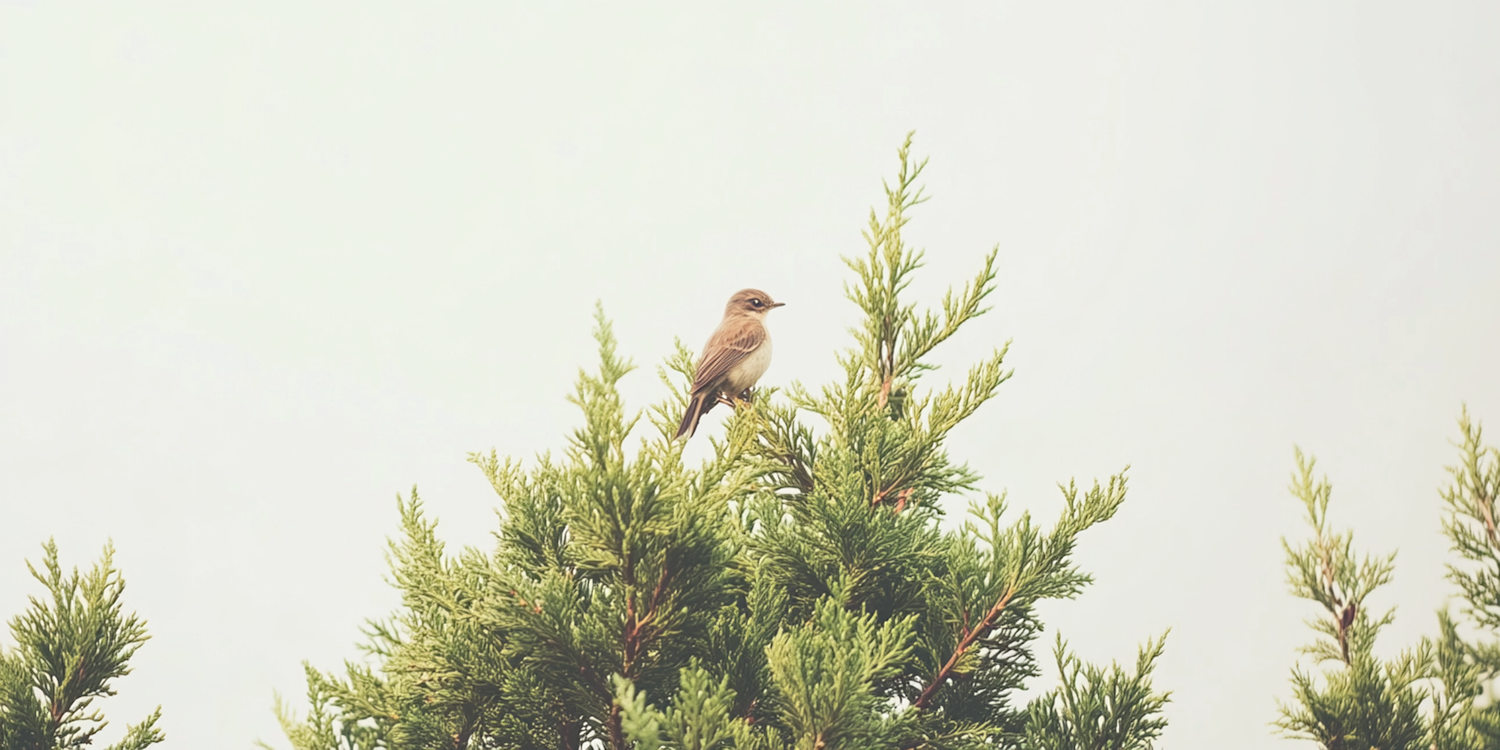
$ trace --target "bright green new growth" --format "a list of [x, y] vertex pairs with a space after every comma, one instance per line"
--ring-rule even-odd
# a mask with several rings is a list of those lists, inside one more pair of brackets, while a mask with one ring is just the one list
[[[106, 545], [102, 558], [85, 576], [76, 569], [66, 574], [60, 566], [56, 544], [47, 542], [41, 571], [27, 562], [31, 574], [48, 589], [50, 600], [31, 597], [29, 608], [10, 623], [15, 649], [0, 651], [0, 748], [7, 750], [70, 750], [91, 745], [107, 724], [100, 710], [90, 710], [95, 699], [114, 695], [113, 680], [129, 674], [128, 661], [148, 638], [143, 621], [122, 612], [123, 579], [112, 564], [113, 548]], [[156, 726], [161, 714], [160, 707], [140, 723], [128, 727], [123, 738], [105, 750], [140, 750], [165, 739]]]
[[[1308, 621], [1319, 637], [1301, 651], [1319, 664], [1333, 663], [1319, 678], [1295, 666], [1293, 671], [1294, 702], [1280, 705], [1281, 718], [1275, 723], [1288, 736], [1312, 740], [1328, 750], [1480, 750], [1500, 746], [1500, 707], [1484, 696], [1500, 672], [1500, 647], [1494, 640], [1469, 642], [1460, 637], [1458, 624], [1447, 611], [1438, 611], [1438, 634], [1384, 663], [1372, 654], [1379, 631], [1394, 620], [1394, 609], [1377, 618], [1371, 616], [1365, 601], [1378, 588], [1392, 580], [1394, 553], [1383, 558], [1357, 557], [1351, 533], [1332, 533], [1326, 518], [1332, 488], [1326, 480], [1313, 481], [1314, 461], [1298, 451], [1291, 490], [1304, 503], [1314, 538], [1299, 547], [1286, 543], [1288, 578], [1294, 594], [1318, 604], [1323, 614]], [[1462, 462], [1449, 470], [1455, 481], [1441, 493], [1449, 510], [1442, 526], [1462, 558], [1479, 567], [1449, 566], [1449, 578], [1458, 585], [1465, 601], [1462, 610], [1477, 630], [1491, 637], [1500, 623], [1500, 537], [1495, 530], [1495, 505], [1500, 486], [1500, 450], [1483, 448], [1479, 426], [1470, 423], [1466, 410], [1460, 420]]]
[[794, 383], [784, 395], [767, 388], [728, 417], [722, 438], [709, 438], [714, 456], [694, 467], [682, 461], [684, 442], [671, 440], [687, 398], [694, 356], [680, 345], [659, 373], [671, 395], [642, 414], [629, 415], [615, 386], [633, 367], [618, 355], [609, 322], [596, 312], [599, 368], [580, 375], [573, 399], [585, 416], [563, 456], [541, 455], [531, 467], [491, 454], [473, 456], [503, 503], [497, 548], [447, 556], [415, 494], [401, 505], [403, 536], [389, 554], [404, 604], [392, 619], [369, 625], [372, 667], [351, 663], [342, 678], [309, 670], [310, 713], [303, 721], [278, 708], [296, 750], [395, 748], [785, 748], [1146, 748], [1162, 729], [1165, 699], [1148, 682], [1161, 640], [1143, 648], [1134, 672], [1086, 666], [1059, 651], [1065, 684], [1028, 706], [1014, 704], [1014, 692], [1039, 673], [1031, 649], [1043, 627], [1034, 610], [1040, 599], [1075, 597], [1091, 579], [1070, 559], [1079, 534], [1114, 515], [1126, 495], [1123, 474], [1086, 490], [1064, 485], [1062, 517], [1049, 529], [1023, 515], [1007, 523], [1003, 496], [987, 495], [959, 530], [942, 530], [940, 500], [977, 489], [979, 474], [949, 460], [943, 444], [949, 432], [991, 398], [1009, 375], [998, 348], [955, 385], [924, 392], [917, 384], [934, 366], [923, 358], [977, 315], [994, 287], [994, 251], [976, 277], [930, 313], [901, 298], [923, 257], [901, 241], [908, 211], [922, 201], [907, 140], [883, 218], [871, 213], [867, 255], [847, 261], [857, 276], [847, 292], [866, 315], [852, 348], [840, 355], [844, 376], [815, 391]]

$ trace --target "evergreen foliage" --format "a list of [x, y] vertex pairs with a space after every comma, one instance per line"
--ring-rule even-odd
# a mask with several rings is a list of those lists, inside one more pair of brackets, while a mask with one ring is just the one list
[[[133, 614], [124, 615], [121, 602], [125, 582], [112, 564], [113, 548], [107, 545], [101, 559], [85, 576], [75, 569], [66, 574], [59, 562], [57, 545], [50, 541], [45, 545], [41, 571], [27, 562], [32, 575], [47, 588], [49, 598], [31, 598], [29, 608], [10, 622], [15, 649], [0, 650], [0, 748], [7, 750], [70, 750], [90, 745], [107, 724], [100, 710], [92, 709], [95, 699], [114, 695], [113, 681], [130, 673], [128, 661], [148, 638], [144, 623]], [[159, 708], [139, 723], [128, 727], [123, 738], [106, 750], [140, 750], [165, 739], [156, 725], [162, 715]]]
[[815, 390], [795, 383], [782, 394], [768, 388], [730, 415], [706, 462], [689, 466], [674, 434], [693, 372], [693, 355], [680, 345], [658, 373], [671, 395], [642, 413], [628, 414], [616, 386], [633, 366], [618, 354], [609, 321], [596, 311], [597, 371], [580, 373], [572, 399], [584, 416], [562, 456], [540, 455], [530, 467], [492, 453], [471, 455], [502, 501], [496, 549], [447, 555], [415, 492], [399, 502], [403, 532], [388, 554], [403, 604], [393, 617], [367, 627], [369, 664], [349, 663], [340, 677], [308, 668], [309, 713], [302, 719], [277, 706], [295, 750], [399, 748], [786, 748], [1145, 748], [1161, 732], [1166, 695], [1151, 688], [1150, 673], [1163, 641], [1145, 646], [1134, 669], [1088, 667], [1058, 648], [1064, 684], [1027, 706], [1014, 693], [1039, 673], [1031, 648], [1042, 629], [1037, 602], [1077, 596], [1092, 579], [1071, 561], [1080, 534], [1114, 515], [1127, 494], [1124, 474], [1085, 489], [1065, 484], [1060, 519], [1049, 528], [1007, 513], [1004, 496], [985, 495], [956, 530], [941, 527], [943, 498], [978, 491], [979, 473], [949, 459], [944, 444], [950, 431], [994, 396], [1009, 374], [999, 347], [953, 385], [923, 391], [931, 351], [980, 314], [994, 287], [994, 251], [974, 278], [929, 312], [902, 297], [923, 257], [901, 240], [910, 210], [923, 200], [907, 139], [883, 215], [870, 212], [866, 255], [846, 260], [856, 277], [846, 291], [865, 314], [836, 381]]
[[1459, 587], [1468, 628], [1478, 636], [1468, 641], [1460, 635], [1461, 623], [1445, 610], [1437, 612], [1438, 634], [1384, 662], [1373, 653], [1379, 631], [1394, 620], [1394, 609], [1373, 617], [1366, 602], [1371, 593], [1392, 579], [1395, 556], [1357, 556], [1351, 532], [1333, 533], [1327, 515], [1332, 488], [1326, 479], [1313, 480], [1314, 461], [1298, 451], [1291, 490], [1306, 508], [1313, 539], [1296, 547], [1286, 542], [1288, 578], [1294, 594], [1318, 604], [1321, 614], [1308, 622], [1319, 637], [1301, 651], [1317, 664], [1331, 664], [1319, 677], [1296, 667], [1291, 674], [1295, 701], [1281, 705], [1277, 726], [1288, 736], [1312, 740], [1328, 750], [1483, 750], [1500, 746], [1500, 707], [1493, 701], [1493, 683], [1500, 670], [1500, 643], [1493, 637], [1500, 620], [1500, 539], [1495, 529], [1496, 500], [1500, 493], [1500, 450], [1483, 448], [1480, 426], [1470, 421], [1466, 409], [1460, 419], [1460, 464], [1449, 468], [1453, 483], [1441, 492], [1447, 511], [1442, 527], [1465, 564], [1449, 564], [1449, 578]]
[[1437, 673], [1443, 690], [1435, 700], [1433, 730], [1438, 748], [1500, 748], [1500, 705], [1494, 701], [1494, 680], [1500, 673], [1500, 592], [1500, 535], [1497, 531], [1497, 502], [1500, 498], [1500, 448], [1484, 446], [1481, 426], [1471, 420], [1466, 407], [1460, 415], [1459, 463], [1447, 468], [1453, 482], [1441, 492], [1447, 511], [1442, 526], [1461, 562], [1448, 564], [1448, 577], [1461, 591], [1461, 614], [1478, 636], [1466, 642], [1458, 636], [1458, 625], [1447, 612], [1439, 613], [1440, 635], [1434, 647]]
[[1054, 654], [1063, 682], [1052, 692], [1031, 704], [1027, 732], [1030, 747], [1049, 750], [1073, 750], [1083, 748], [1108, 748], [1112, 750], [1140, 750], [1150, 746], [1147, 740], [1155, 737], [1167, 724], [1161, 713], [1167, 696], [1153, 693], [1149, 678], [1156, 660], [1164, 650], [1164, 636], [1141, 647], [1133, 675], [1115, 664], [1107, 670], [1086, 664], [1067, 651], [1065, 642], [1059, 636]]

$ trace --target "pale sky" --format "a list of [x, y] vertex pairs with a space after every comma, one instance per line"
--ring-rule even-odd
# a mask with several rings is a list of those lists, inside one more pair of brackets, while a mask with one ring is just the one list
[[522, 458], [560, 447], [579, 417], [565, 399], [578, 368], [591, 364], [590, 307], [601, 299], [638, 371], [624, 386], [634, 407], [663, 396], [653, 370], [678, 337], [698, 348], [733, 290], [756, 285], [790, 304], [771, 318], [777, 353], [764, 384], [826, 381], [854, 316], [839, 256], [864, 252], [859, 233], [908, 129], [932, 165], [907, 238], [929, 252], [915, 292], [934, 302], [1000, 245], [995, 308], [941, 352], [936, 384], [1006, 339], [1016, 377], [950, 443], [997, 490], [1050, 522], [1061, 508], [1056, 482], [1107, 476], [1131, 464], [1131, 495], [1118, 517], [1083, 537], [1078, 559], [1098, 580], [1079, 600], [1046, 605], [1042, 616], [1090, 661], [1133, 660], [1137, 643], [1172, 628], [1155, 684], [1174, 693], [1163, 748], [1293, 748], [1269, 727], [1313, 609], [1286, 593], [1280, 536], [1305, 534], [1287, 486], [1294, 443], [1317, 455], [1334, 484], [1333, 518], [1372, 553], [1399, 549], [1395, 581], [1373, 603], [1400, 608], [1379, 649], [1388, 654], [1436, 630], [1433, 612], [1448, 599], [1439, 499], [1461, 403], [1500, 433], [1500, 3], [564, 5], [95, 5], [6, 2], [0, 8], [0, 615], [8, 621], [40, 590], [23, 565], [54, 535], [68, 564], [89, 565], [112, 537], [132, 608], [153, 635], [103, 708], [113, 721], [106, 742], [161, 703], [168, 748], [245, 748], [258, 738], [286, 748], [271, 712], [273, 690], [301, 701], [303, 659], [328, 670], [355, 656], [361, 622], [395, 607], [382, 556], [399, 493], [417, 485], [450, 544], [490, 546], [496, 499], [465, 453], [493, 448]]

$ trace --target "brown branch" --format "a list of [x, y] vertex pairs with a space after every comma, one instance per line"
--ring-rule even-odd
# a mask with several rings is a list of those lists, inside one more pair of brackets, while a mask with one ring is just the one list
[[898, 493], [902, 494], [911, 492], [913, 488], [904, 488], [898, 491], [897, 488], [915, 479], [915, 477], [905, 476], [899, 476], [883, 488], [877, 490], [872, 497], [871, 506], [878, 505], [894, 493]]
[[913, 488], [906, 488], [899, 493], [897, 497], [897, 501], [895, 505], [894, 512], [898, 514], [903, 511], [909, 499], [913, 492]]
[[616, 750], [629, 750], [623, 735], [622, 716], [621, 705], [617, 701], [612, 703], [608, 722], [610, 739], [610, 747]]
[[633, 677], [633, 664], [637, 648], [636, 637], [637, 621], [635, 609], [636, 587], [634, 556], [629, 550], [624, 550], [624, 563], [621, 569], [622, 581], [626, 589], [625, 604], [625, 616], [621, 635], [622, 659], [622, 673], [628, 679]]
[[661, 605], [667, 589], [667, 585], [671, 570], [664, 559], [662, 570], [651, 597], [650, 609], [646, 617], [643, 621], [653, 619]]
[[634, 601], [634, 595], [627, 595], [626, 600], [626, 608], [624, 626], [622, 633], [622, 645], [627, 653], [627, 660], [628, 662], [629, 643], [636, 623]]
[[644, 614], [637, 617], [634, 594], [626, 597], [626, 616], [622, 635], [624, 656], [623, 673], [626, 678], [633, 679], [635, 675], [635, 659], [641, 652], [647, 628], [656, 618], [666, 594], [670, 575], [670, 567], [664, 563], [658, 581], [653, 589], [648, 607]]
[[1481, 512], [1486, 531], [1488, 541], [1492, 549], [1500, 550], [1500, 532], [1497, 532], [1497, 526], [1492, 507], [1493, 498], [1486, 496], [1482, 490], [1482, 481], [1476, 483], [1475, 502]]
[[923, 691], [917, 700], [912, 704], [914, 708], [926, 709], [940, 688], [950, 677], [959, 660], [976, 641], [988, 633], [1016, 593], [1013, 583], [998, 601], [972, 629], [966, 629], [956, 649], [927, 687]]
[[1322, 539], [1320, 531], [1319, 545], [1321, 557], [1321, 571], [1329, 600], [1331, 604], [1328, 608], [1335, 621], [1335, 637], [1339, 646], [1341, 659], [1347, 665], [1352, 664], [1349, 643], [1349, 633], [1353, 623], [1357, 608], [1355, 601], [1345, 604], [1337, 585], [1335, 565], [1332, 557], [1331, 548], [1326, 539]]
[[[622, 634], [623, 661], [622, 666], [623, 677], [633, 680], [636, 675], [636, 660], [641, 652], [647, 627], [656, 617], [665, 597], [671, 569], [664, 561], [660, 576], [652, 592], [647, 611], [637, 618], [634, 591], [626, 596], [626, 616]], [[616, 750], [624, 750], [627, 746], [624, 740], [620, 704], [612, 700], [609, 721], [610, 747]], [[627, 572], [628, 583], [635, 588], [633, 564]]]
[[1340, 646], [1342, 659], [1347, 665], [1352, 663], [1349, 650], [1349, 633], [1357, 612], [1357, 605], [1351, 602], [1343, 608], [1337, 624], [1338, 641]]
[[[636, 661], [643, 649], [647, 636], [648, 627], [655, 619], [665, 598], [670, 577], [670, 568], [664, 561], [659, 578], [652, 592], [647, 611], [637, 618], [634, 591], [626, 596], [626, 615], [622, 635], [622, 673], [625, 678], [633, 680], [637, 674]], [[627, 746], [624, 740], [620, 704], [612, 700], [609, 720], [610, 746], [613, 750], [625, 750]], [[634, 589], [634, 571], [632, 565], [627, 579]]]

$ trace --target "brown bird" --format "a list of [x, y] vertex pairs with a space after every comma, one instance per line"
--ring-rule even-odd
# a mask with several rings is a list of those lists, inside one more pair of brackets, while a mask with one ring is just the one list
[[785, 304], [775, 302], [764, 292], [754, 289], [744, 289], [734, 294], [727, 303], [722, 321], [705, 346], [697, 364], [688, 407], [683, 417], [676, 437], [693, 434], [701, 417], [720, 402], [733, 405], [733, 399], [750, 400], [749, 390], [768, 369], [771, 359], [771, 341], [763, 321], [769, 311]]

